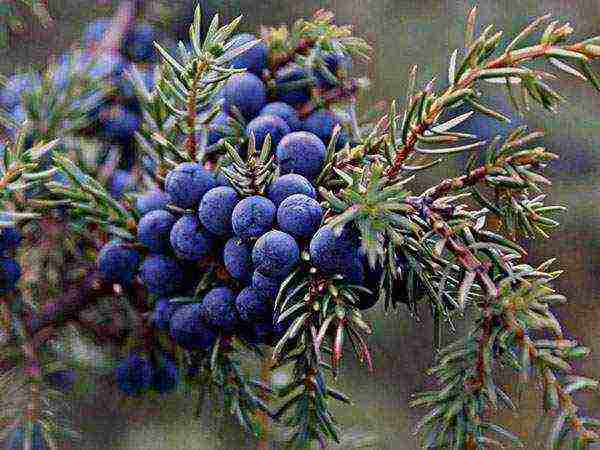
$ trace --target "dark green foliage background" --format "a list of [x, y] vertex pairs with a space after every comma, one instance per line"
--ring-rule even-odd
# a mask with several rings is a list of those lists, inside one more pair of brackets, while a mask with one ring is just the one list
[[[557, 285], [571, 303], [557, 311], [564, 325], [595, 351], [584, 370], [596, 377], [600, 371], [600, 228], [600, 102], [588, 86], [582, 86], [572, 77], [556, 85], [569, 100], [555, 116], [534, 109], [525, 119], [533, 127], [548, 130], [547, 147], [562, 157], [549, 171], [555, 181], [550, 201], [568, 206], [569, 210], [551, 241], [540, 241], [529, 246], [533, 262], [555, 255], [566, 273]], [[208, 4], [219, 9], [229, 18], [241, 12], [245, 13], [244, 29], [252, 30], [261, 24], [277, 24], [308, 15], [318, 7], [333, 9], [337, 14], [339, 23], [353, 23], [358, 33], [375, 46], [373, 64], [363, 68], [374, 82], [367, 101], [403, 96], [409, 65], [419, 64], [421, 82], [437, 74], [445, 74], [449, 55], [463, 41], [464, 17], [473, 2], [452, 0], [441, 1], [359, 0], [320, 1], [290, 0], [255, 1], [239, 0], [219, 2], [215, 0]], [[356, 406], [339, 412], [338, 417], [342, 423], [373, 433], [378, 442], [371, 448], [383, 449], [414, 450], [416, 442], [409, 432], [419, 413], [407, 408], [410, 393], [422, 389], [426, 382], [423, 372], [431, 364], [432, 344], [428, 318], [417, 325], [402, 312], [385, 316], [379, 311], [370, 313], [375, 331], [372, 340], [376, 370], [369, 379], [354, 361], [340, 380], [341, 388], [352, 396]], [[167, 399], [153, 398], [114, 404], [115, 392], [108, 380], [100, 378], [87, 395], [77, 400], [74, 417], [83, 434], [80, 449], [205, 449], [214, 448], [193, 416], [195, 404], [183, 394]], [[50, 11], [55, 21], [55, 29], [41, 30], [13, 39], [10, 48], [0, 55], [0, 73], [11, 74], [15, 68], [38, 64], [52, 54], [58, 54], [78, 36], [84, 23], [111, 12], [118, 2], [79, 0], [50, 0]], [[510, 37], [535, 16], [551, 11], [556, 19], [573, 21], [579, 34], [574, 38], [599, 34], [600, 4], [597, 0], [486, 0], [480, 2], [479, 23], [494, 23]], [[524, 401], [519, 417], [505, 415], [506, 425], [528, 442], [527, 448], [536, 448], [536, 437], [532, 435], [538, 410], [533, 390]], [[183, 23], [184, 11], [191, 11], [193, 1], [171, 0], [175, 23]], [[226, 448], [256, 447], [233, 436]], [[599, 411], [599, 399], [588, 398], [586, 407]], [[453, 174], [437, 173], [441, 178]], [[347, 443], [339, 448], [352, 448]]]

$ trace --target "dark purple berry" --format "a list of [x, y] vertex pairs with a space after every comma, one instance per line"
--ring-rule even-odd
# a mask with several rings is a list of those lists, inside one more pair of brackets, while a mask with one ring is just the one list
[[270, 231], [259, 238], [255, 244], [252, 253], [252, 260], [256, 269], [265, 276], [276, 278], [283, 277], [290, 273], [299, 261], [300, 253], [298, 245], [292, 236], [283, 232], [274, 230]]
[[216, 340], [217, 336], [206, 324], [202, 316], [202, 305], [197, 303], [180, 306], [173, 315], [170, 322], [170, 335], [179, 346], [187, 350], [206, 350], [212, 347]]
[[256, 76], [250, 73], [242, 73], [231, 76], [226, 83], [223, 89], [223, 94], [225, 102], [224, 105], [226, 111], [230, 111], [233, 106], [237, 108], [246, 120], [250, 120], [257, 116], [266, 103], [266, 91], [264, 83]]
[[199, 218], [203, 225], [212, 233], [218, 236], [227, 236], [233, 233], [231, 218], [234, 208], [239, 203], [240, 198], [236, 191], [230, 187], [221, 186], [213, 188], [204, 195], [200, 203], [199, 210]]
[[151, 362], [146, 358], [134, 352], [126, 359], [120, 363], [116, 370], [116, 378], [119, 389], [128, 396], [138, 396], [148, 390], [151, 385], [153, 374], [153, 368]]
[[320, 173], [323, 167], [326, 156], [326, 148], [322, 141], [315, 135], [311, 133], [302, 131], [288, 134], [282, 139], [277, 147], [276, 153], [280, 169], [282, 174], [293, 173], [299, 174], [310, 180], [314, 180]]
[[267, 232], [271, 227], [275, 219], [276, 213], [275, 205], [267, 198], [260, 196], [253, 196], [244, 199], [237, 204], [232, 213], [232, 222], [233, 230], [236, 235], [244, 239], [256, 238]]
[[359, 247], [359, 238], [346, 227], [338, 237], [330, 227], [324, 226], [317, 231], [310, 242], [309, 250], [312, 264], [319, 269], [325, 272], [341, 273], [347, 267], [357, 258]]
[[142, 280], [151, 294], [162, 295], [169, 295], [181, 289], [184, 279], [183, 274], [183, 270], [179, 263], [174, 259], [163, 255], [150, 255], [145, 258], [140, 269], [140, 276]]
[[[268, 47], [265, 43], [261, 41], [249, 49], [232, 60], [232, 68], [244, 68], [256, 75], [261, 76], [263, 71], [267, 66]], [[257, 39], [254, 35], [245, 33], [234, 36], [232, 39], [232, 48], [236, 48], [242, 45]]]
[[275, 77], [276, 95], [279, 100], [293, 106], [297, 106], [305, 103], [309, 101], [311, 97], [311, 88], [314, 82], [303, 68], [293, 62], [284, 67], [277, 72]]
[[151, 389], [159, 394], [163, 394], [171, 392], [176, 388], [180, 380], [179, 371], [177, 365], [168, 357], [162, 357], [153, 368], [153, 375], [151, 385]]
[[170, 233], [170, 242], [173, 250], [178, 258], [190, 261], [198, 260], [208, 255], [213, 247], [213, 237], [204, 229], [196, 216], [187, 214], [179, 219], [173, 226]]
[[316, 200], [303, 194], [295, 194], [286, 198], [280, 205], [278, 209], [277, 216], [278, 223], [281, 230], [297, 238], [306, 238], [312, 236], [320, 226], [323, 216], [322, 208]]
[[288, 174], [277, 178], [269, 187], [267, 196], [275, 205], [277, 207], [288, 197], [295, 194], [303, 194], [311, 198], [316, 199], [316, 191], [309, 181], [301, 175], [295, 174]]
[[154, 47], [154, 42], [157, 36], [154, 27], [147, 23], [138, 23], [126, 36], [123, 48], [124, 53], [133, 61], [138, 63], [143, 62], [155, 62], [157, 59], [157, 54]]
[[263, 297], [259, 296], [255, 289], [251, 287], [245, 287], [238, 295], [235, 302], [237, 310], [241, 319], [246, 322], [256, 322], [270, 320], [272, 315], [271, 306]]
[[0, 294], [5, 294], [10, 291], [14, 289], [21, 276], [21, 268], [18, 262], [11, 258], [7, 257], [0, 257]]
[[341, 149], [348, 141], [348, 134], [344, 129], [342, 119], [335, 113], [327, 109], [321, 109], [314, 112], [304, 120], [303, 129], [318, 136], [325, 145], [329, 145], [333, 132], [335, 126], [339, 124], [342, 128], [339, 133], [336, 148]]
[[98, 268], [104, 280], [110, 283], [117, 283], [125, 285], [130, 285], [133, 281], [137, 273], [141, 260], [141, 255], [128, 244], [120, 242], [112, 242], [103, 246], [97, 257], [97, 262]]
[[235, 295], [231, 289], [225, 287], [213, 288], [208, 292], [201, 303], [202, 309], [202, 314], [207, 324], [217, 330], [222, 330], [226, 332], [230, 332], [234, 330], [239, 323], [239, 318], [235, 304]]
[[170, 196], [174, 204], [182, 208], [195, 208], [198, 204], [205, 193], [216, 186], [214, 175], [210, 172], [206, 170], [200, 165], [196, 163], [182, 163], [168, 174], [165, 181], [165, 190]]
[[224, 248], [223, 255], [224, 264], [231, 276], [236, 279], [243, 281], [249, 280], [252, 271], [251, 250], [246, 242], [239, 238], [230, 238], [227, 242]]
[[163, 210], [155, 210], [144, 215], [140, 220], [138, 224], [138, 240], [152, 251], [158, 253], [163, 253], [169, 250], [170, 246], [170, 232], [177, 219], [170, 212]]
[[285, 135], [290, 133], [290, 129], [286, 122], [280, 117], [272, 115], [259, 115], [248, 124], [246, 128], [246, 134], [249, 138], [252, 133], [255, 138], [255, 147], [260, 153], [267, 135], [270, 135], [271, 139], [271, 148], [276, 148], [280, 141]]
[[260, 111], [260, 115], [272, 115], [277, 116], [281, 118], [286, 122], [289, 127], [291, 131], [300, 131], [302, 123], [297, 112], [293, 107], [286, 103], [282, 102], [273, 102], [268, 104]]
[[254, 271], [252, 278], [252, 286], [256, 292], [258, 296], [265, 300], [275, 300], [278, 294], [280, 286], [280, 281], [275, 278], [271, 278], [264, 275], [257, 271]]
[[156, 301], [154, 307], [153, 316], [152, 316], [154, 324], [158, 329], [162, 331], [166, 331], [169, 329], [169, 325], [171, 318], [181, 304], [171, 302], [169, 298], [161, 298]]

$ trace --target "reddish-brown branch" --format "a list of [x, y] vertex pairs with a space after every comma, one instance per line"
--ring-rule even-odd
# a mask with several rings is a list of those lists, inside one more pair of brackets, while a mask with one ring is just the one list
[[[497, 58], [489, 62], [484, 66], [478, 69], [471, 70], [464, 78], [448, 88], [439, 99], [460, 90], [468, 87], [478, 79], [484, 70], [503, 68], [516, 66], [525, 61], [544, 56], [551, 50], [560, 49], [578, 52], [582, 52], [583, 46], [581, 43], [563, 47], [541, 44], [514, 51], [504, 54]], [[441, 102], [434, 102], [425, 118], [419, 123], [409, 130], [406, 140], [396, 155], [394, 162], [385, 172], [385, 176], [392, 180], [402, 169], [403, 164], [414, 151], [418, 136], [422, 135], [430, 126], [434, 124], [445, 108]], [[410, 101], [415, 101], [415, 97]]]
[[316, 42], [315, 40], [303, 39], [299, 43], [296, 47], [289, 52], [282, 54], [278, 55], [271, 63], [270, 69], [273, 73], [282, 67], [289, 63], [293, 61], [297, 55], [306, 55]]

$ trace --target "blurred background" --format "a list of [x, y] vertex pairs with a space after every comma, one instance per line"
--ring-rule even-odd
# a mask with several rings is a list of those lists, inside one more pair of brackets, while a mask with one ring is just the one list
[[[588, 86], [572, 78], [556, 84], [568, 100], [555, 116], [535, 109], [522, 118], [515, 116], [513, 126], [526, 122], [532, 129], [547, 129], [546, 146], [562, 157], [548, 169], [555, 182], [550, 191], [550, 202], [566, 205], [570, 210], [562, 217], [562, 225], [549, 241], [539, 240], [527, 245], [532, 259], [538, 262], [556, 256], [566, 273], [557, 284], [571, 302], [557, 313], [567, 329], [593, 349], [593, 355], [600, 354], [600, 218], [600, 96]], [[318, 7], [336, 11], [338, 23], [353, 23], [357, 34], [366, 38], [374, 47], [372, 62], [362, 68], [372, 81], [372, 87], [362, 102], [365, 107], [379, 100], [403, 99], [409, 66], [419, 64], [419, 80], [424, 83], [437, 73], [444, 84], [449, 54], [463, 43], [465, 16], [473, 2], [458, 0], [439, 1], [363, 0], [316, 1], [299, 0], [230, 1], [204, 1], [207, 11], [217, 11], [228, 18], [244, 13], [243, 29], [255, 32], [260, 25], [291, 24], [296, 18], [310, 16]], [[339, 411], [338, 418], [356, 439], [342, 444], [339, 448], [354, 448], [360, 443], [379, 449], [414, 450], [418, 446], [410, 431], [421, 411], [409, 410], [410, 395], [426, 386], [425, 370], [432, 361], [432, 336], [428, 316], [418, 324], [402, 310], [385, 314], [380, 306], [369, 313], [375, 330], [371, 340], [376, 370], [369, 376], [356, 364], [350, 362], [338, 386], [352, 396], [355, 406]], [[99, 376], [86, 392], [78, 396], [73, 412], [75, 424], [82, 431], [82, 439], [73, 449], [190, 449], [212, 449], [215, 445], [206, 416], [200, 421], [195, 418], [196, 400], [183, 392], [170, 396], [114, 403], [117, 397], [108, 377]], [[0, 73], [7, 75], [30, 65], [42, 67], [50, 55], [59, 55], [78, 38], [87, 22], [112, 14], [118, 1], [50, 0], [47, 4], [54, 23], [51, 28], [43, 29], [32, 20], [21, 35], [11, 37], [8, 48], [0, 54]], [[493, 23], [511, 37], [536, 16], [551, 12], [557, 20], [570, 20], [576, 30], [575, 38], [600, 34], [600, 2], [596, 0], [497, 0], [480, 2], [479, 24]], [[534, 432], [539, 400], [534, 386], [523, 397], [519, 415], [504, 413], [503, 422], [528, 442], [527, 448], [542, 448], [541, 436]], [[155, 18], [165, 31], [164, 39], [183, 38], [195, 3], [191, 0], [171, 0], [156, 7]], [[486, 138], [504, 132], [496, 123], [478, 118], [467, 126]], [[256, 444], [246, 440], [236, 433], [229, 433], [224, 448], [256, 448]], [[600, 358], [594, 355], [582, 368], [596, 377], [600, 375]], [[502, 96], [493, 96], [500, 110], [510, 114], [511, 109]], [[600, 409], [598, 398], [583, 399], [586, 406], [598, 413]], [[445, 166], [431, 177], [455, 175]]]

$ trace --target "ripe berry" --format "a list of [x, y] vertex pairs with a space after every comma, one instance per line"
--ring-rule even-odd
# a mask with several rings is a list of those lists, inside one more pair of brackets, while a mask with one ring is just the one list
[[237, 310], [241, 319], [246, 322], [254, 322], [265, 321], [271, 319], [272, 312], [271, 311], [271, 306], [268, 301], [266, 301], [251, 287], [245, 287], [238, 295], [235, 301]]
[[244, 199], [237, 204], [234, 209], [232, 215], [232, 223], [233, 229], [236, 235], [244, 239], [256, 238], [264, 234], [270, 229], [276, 214], [276, 209], [274, 204], [267, 198], [260, 196], [252, 196]]
[[221, 139], [227, 137], [231, 131], [231, 127], [229, 126], [229, 122], [231, 119], [228, 115], [223, 112], [219, 112], [211, 122], [208, 126], [208, 140], [207, 144], [212, 145], [216, 143]]
[[134, 178], [131, 173], [124, 170], [115, 170], [111, 176], [109, 183], [109, 190], [110, 194], [113, 198], [118, 200], [122, 199], [124, 194], [128, 191], [132, 189], [134, 184]]
[[233, 278], [243, 281], [247, 281], [250, 277], [252, 271], [251, 254], [251, 250], [248, 245], [241, 238], [230, 238], [227, 242], [224, 248], [223, 255], [224, 265]]
[[218, 236], [224, 236], [231, 235], [233, 231], [231, 220], [231, 216], [235, 207], [239, 203], [240, 198], [235, 190], [230, 187], [221, 186], [213, 188], [204, 195], [200, 203], [199, 210], [199, 218], [203, 225], [212, 233]]
[[277, 98], [283, 102], [295, 106], [305, 103], [310, 100], [311, 92], [310, 92], [313, 82], [311, 78], [303, 68], [296, 64], [289, 64], [277, 72], [275, 78]]
[[256, 149], [260, 151], [262, 148], [267, 135], [268, 133], [271, 137], [271, 148], [276, 148], [276, 147], [285, 135], [290, 133], [290, 129], [286, 122], [280, 117], [272, 115], [260, 115], [246, 125], [246, 134], [249, 138], [252, 133], [255, 137]]
[[148, 255], [145, 259], [140, 268], [140, 276], [142, 280], [151, 294], [162, 295], [169, 295], [175, 292], [182, 287], [183, 281], [183, 271], [181, 266], [175, 259], [161, 255]]
[[123, 142], [131, 138], [139, 127], [140, 123], [140, 116], [133, 111], [122, 105], [116, 104], [101, 108], [98, 114], [99, 119], [102, 125], [102, 131], [106, 138], [110, 140]]
[[[261, 41], [248, 50], [236, 57], [232, 61], [232, 68], [244, 68], [256, 75], [261, 76], [263, 71], [267, 67], [268, 46], [262, 41]], [[251, 41], [257, 40], [255, 35], [244, 33], [233, 37], [231, 41], [233, 45], [232, 48], [236, 48]]]
[[206, 170], [200, 165], [196, 163], [182, 163], [168, 174], [165, 181], [165, 190], [170, 196], [174, 204], [182, 208], [195, 208], [198, 204], [205, 193], [209, 190], [216, 186], [214, 175], [210, 172]]
[[250, 73], [240, 73], [230, 77], [223, 88], [224, 104], [225, 110], [228, 111], [235, 106], [240, 112], [246, 120], [250, 120], [257, 116], [266, 103], [266, 89], [264, 83], [257, 77]]
[[63, 370], [57, 370], [50, 372], [44, 374], [44, 378], [46, 382], [54, 389], [63, 392], [68, 392], [72, 390], [75, 384], [76, 380], [76, 371], [69, 369]]
[[322, 208], [316, 200], [303, 194], [295, 194], [288, 197], [280, 204], [277, 214], [277, 220], [281, 230], [297, 238], [306, 238], [312, 236], [320, 226], [323, 216]]
[[138, 224], [138, 240], [152, 251], [158, 253], [162, 253], [168, 251], [170, 247], [170, 243], [169, 238], [171, 230], [177, 219], [170, 212], [163, 210], [155, 210], [144, 215], [140, 220]]
[[279, 291], [280, 283], [278, 279], [272, 278], [265, 276], [258, 271], [254, 271], [252, 278], [252, 286], [255, 290], [256, 294], [264, 300], [275, 300]]
[[322, 169], [325, 161], [326, 153], [326, 148], [322, 141], [313, 133], [303, 131], [301, 132], [294, 132], [287, 135], [282, 139], [277, 147], [276, 153], [280, 169], [282, 174], [293, 173], [300, 174], [309, 180], [313, 180], [318, 176]]
[[[342, 126], [344, 125], [341, 119], [336, 113], [327, 109], [321, 109], [314, 112], [304, 120], [303, 129], [318, 136], [325, 145], [329, 145], [334, 128], [338, 124]], [[348, 135], [344, 128], [342, 127], [338, 136], [336, 148], [341, 149], [348, 141]]]
[[160, 394], [172, 392], [177, 386], [180, 380], [179, 371], [177, 365], [167, 356], [161, 358], [153, 368], [153, 375], [151, 385], [151, 389]]
[[213, 237], [204, 229], [196, 216], [192, 215], [186, 214], [177, 221], [173, 226], [170, 232], [170, 244], [178, 258], [190, 261], [198, 260], [208, 255], [213, 246]]
[[341, 273], [347, 266], [351, 265], [354, 260], [358, 256], [359, 242], [358, 237], [346, 227], [338, 237], [329, 226], [324, 226], [317, 231], [310, 242], [309, 250], [312, 264], [319, 269], [325, 272]]
[[[14, 429], [8, 442], [5, 450], [24, 450], [25, 446], [25, 438], [26, 432], [24, 426], [22, 425]], [[49, 448], [43, 436], [42, 428], [40, 424], [36, 422], [33, 425], [31, 443], [31, 450], [48, 450]]]
[[229, 331], [233, 331], [239, 323], [239, 319], [235, 305], [235, 295], [231, 289], [225, 287], [213, 288], [208, 292], [201, 303], [202, 309], [202, 315], [208, 325], [218, 330]]
[[268, 190], [268, 197], [275, 205], [277, 207], [288, 197], [295, 194], [303, 194], [311, 198], [316, 199], [316, 194], [315, 189], [307, 179], [301, 175], [295, 174], [288, 174], [277, 178], [270, 186]]
[[18, 229], [14, 227], [6, 227], [4, 228], [0, 228], [0, 253], [13, 249], [19, 246], [22, 240], [22, 236]]
[[14, 289], [21, 276], [21, 268], [17, 261], [11, 258], [5, 257], [0, 257], [0, 294], [5, 294], [10, 291]]
[[215, 343], [217, 336], [207, 325], [202, 317], [202, 305], [198, 303], [181, 306], [173, 315], [170, 322], [170, 335], [179, 346], [187, 350], [207, 350]]
[[169, 298], [161, 298], [157, 300], [154, 306], [154, 311], [152, 316], [154, 324], [159, 330], [164, 331], [168, 330], [171, 318], [181, 304], [172, 303]]
[[350, 284], [357, 285], [363, 285], [365, 278], [365, 268], [362, 260], [358, 257], [355, 257], [351, 263], [342, 270], [341, 275], [343, 275], [346, 282]]
[[151, 211], [165, 209], [167, 205], [171, 202], [169, 195], [162, 191], [157, 189], [141, 196], [136, 199], [136, 207], [140, 214], [144, 215]]
[[299, 261], [300, 252], [297, 244], [293, 237], [286, 233], [274, 230], [270, 231], [259, 238], [255, 244], [252, 253], [252, 260], [257, 270], [264, 275], [275, 278], [287, 276]]
[[289, 127], [291, 131], [299, 131], [302, 124], [297, 112], [293, 107], [286, 103], [282, 102], [272, 102], [264, 106], [260, 112], [260, 115], [272, 115], [277, 116], [281, 118], [286, 122]]
[[153, 368], [151, 362], [146, 358], [134, 352], [126, 359], [120, 363], [116, 370], [116, 378], [119, 389], [128, 396], [138, 396], [149, 389], [151, 385], [153, 374]]
[[97, 257], [97, 262], [98, 268], [104, 280], [110, 283], [117, 283], [125, 285], [130, 285], [134, 279], [141, 261], [141, 257], [139, 253], [128, 245], [121, 242], [112, 242], [103, 246]]
[[147, 23], [139, 23], [126, 36], [123, 48], [124, 53], [133, 61], [138, 63], [143, 62], [155, 62], [157, 58], [157, 55], [153, 44], [156, 39], [156, 33], [154, 27]]

